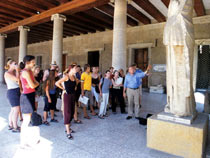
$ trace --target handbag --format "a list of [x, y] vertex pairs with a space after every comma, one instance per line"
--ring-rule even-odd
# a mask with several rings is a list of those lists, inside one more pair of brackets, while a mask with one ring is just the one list
[[42, 119], [41, 115], [37, 114], [37, 112], [33, 112], [31, 118], [31, 122], [32, 126], [38, 126], [42, 124]]

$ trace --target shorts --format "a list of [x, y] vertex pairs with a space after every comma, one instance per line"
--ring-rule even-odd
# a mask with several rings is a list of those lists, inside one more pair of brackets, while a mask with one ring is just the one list
[[21, 112], [24, 114], [26, 114], [33, 113], [35, 110], [35, 92], [31, 93], [25, 94], [21, 94], [20, 99]]
[[83, 104], [80, 104], [84, 107], [87, 107], [88, 105], [88, 104], [92, 106], [93, 104], [93, 96], [91, 91], [89, 91], [85, 90], [84, 92], [84, 96], [88, 97], [89, 98], [88, 103], [87, 105]]
[[55, 110], [57, 102], [57, 98], [56, 94], [50, 94], [51, 102], [51, 103], [48, 102], [48, 98], [46, 95], [44, 98], [45, 106], [44, 107], [44, 111], [48, 111], [47, 112], [51, 110]]
[[91, 88], [92, 96], [94, 96], [98, 104], [99, 100], [99, 95], [100, 97], [99, 93], [96, 92], [95, 87], [92, 86]]
[[7, 97], [11, 106], [13, 107], [18, 106], [20, 106], [20, 97], [21, 93], [20, 92], [20, 88], [17, 88], [13, 89], [8, 89], [7, 93]]
[[39, 102], [40, 98], [40, 96], [36, 95], [35, 96], [35, 102]]

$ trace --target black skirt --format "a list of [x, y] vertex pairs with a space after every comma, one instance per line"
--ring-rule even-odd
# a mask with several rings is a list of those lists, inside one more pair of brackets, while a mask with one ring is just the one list
[[27, 114], [32, 113], [35, 111], [35, 92], [27, 94], [21, 94], [20, 101], [21, 111], [23, 114]]
[[13, 107], [18, 106], [20, 106], [20, 97], [21, 93], [20, 92], [20, 88], [17, 88], [13, 89], [8, 89], [7, 93], [7, 97], [11, 106]]

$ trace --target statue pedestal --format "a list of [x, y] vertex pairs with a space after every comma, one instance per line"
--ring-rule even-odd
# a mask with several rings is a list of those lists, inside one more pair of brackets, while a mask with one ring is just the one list
[[163, 120], [170, 121], [178, 123], [186, 124], [188, 125], [192, 124], [192, 123], [196, 116], [194, 117], [191, 116], [187, 117], [177, 117], [170, 113], [162, 112], [158, 114], [157, 113], [157, 118]]
[[[180, 156], [187, 158], [201, 158], [204, 156], [203, 154], [205, 150], [208, 130], [208, 115], [199, 113], [194, 121], [189, 125], [172, 121], [168, 120], [163, 120], [163, 118], [159, 119], [156, 115], [151, 116], [153, 117], [148, 118], [147, 131], [147, 147], [165, 152], [175, 155]], [[189, 118], [188, 120], [183, 122], [189, 122]]]

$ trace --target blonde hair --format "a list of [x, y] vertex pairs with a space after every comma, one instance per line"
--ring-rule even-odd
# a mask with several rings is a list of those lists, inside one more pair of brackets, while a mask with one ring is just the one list
[[33, 67], [32, 72], [34, 73], [37, 68], [41, 69], [40, 68], [40, 67], [41, 66], [37, 65]]
[[69, 70], [69, 68], [65, 69], [66, 70], [62, 73], [65, 75], [68, 74]]
[[5, 64], [5, 68], [7, 71], [10, 67], [10, 65], [15, 61], [11, 59], [10, 58], [7, 62], [6, 66]]

